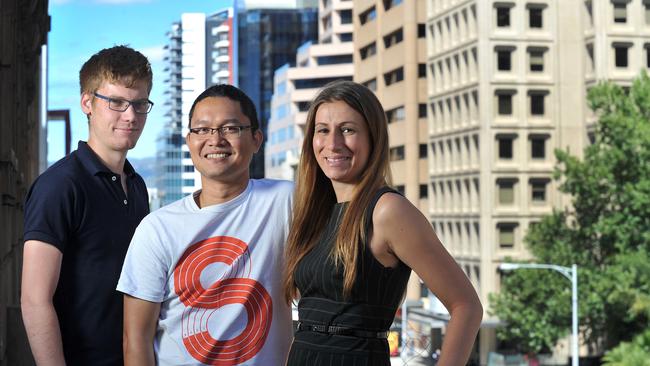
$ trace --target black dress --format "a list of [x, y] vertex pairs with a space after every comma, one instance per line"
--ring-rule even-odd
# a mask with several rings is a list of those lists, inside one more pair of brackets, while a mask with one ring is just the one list
[[[368, 246], [362, 251], [357, 268], [357, 277], [350, 297], [345, 299], [343, 295], [343, 268], [335, 266], [330, 255], [343, 213], [347, 206], [346, 202], [335, 205], [323, 234], [313, 249], [298, 263], [295, 274], [295, 282], [301, 295], [298, 305], [299, 319], [302, 324], [310, 324], [341, 327], [355, 329], [365, 333], [388, 331], [403, 296], [410, 274], [410, 268], [401, 262], [394, 268], [385, 267], [374, 258]], [[386, 338], [331, 334], [316, 331], [299, 329], [296, 334], [290, 351], [287, 366], [331, 366], [335, 365], [364, 366], [390, 366], [388, 344]], [[378, 191], [367, 210], [366, 233], [371, 228], [373, 211], [377, 201], [382, 194], [395, 191], [385, 188]]]

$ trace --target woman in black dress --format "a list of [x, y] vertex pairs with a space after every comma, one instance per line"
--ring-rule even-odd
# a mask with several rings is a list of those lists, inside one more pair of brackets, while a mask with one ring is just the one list
[[482, 318], [482, 309], [478, 298], [468, 279], [436, 237], [429, 222], [406, 198], [389, 188], [388, 128], [383, 108], [373, 93], [362, 85], [348, 81], [338, 81], [327, 85], [312, 102], [307, 118], [306, 131], [297, 175], [293, 220], [287, 246], [286, 295], [289, 302], [298, 298], [299, 323], [288, 359], [288, 365], [339, 365], [364, 366], [390, 365], [386, 335], [402, 298], [412, 268], [449, 311], [452, 318], [447, 326], [439, 365], [465, 365]]

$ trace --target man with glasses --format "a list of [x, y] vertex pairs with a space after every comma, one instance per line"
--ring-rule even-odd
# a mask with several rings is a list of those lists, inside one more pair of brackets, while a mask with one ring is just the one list
[[33, 355], [38, 365], [123, 365], [122, 343], [123, 298], [115, 289], [126, 252], [135, 228], [149, 211], [147, 191], [144, 182], [126, 159], [127, 151], [136, 145], [153, 104], [148, 98], [152, 85], [151, 63], [141, 53], [123, 45], [101, 50], [91, 57], [80, 69], [81, 108], [88, 118], [89, 135], [87, 143], [80, 140], [77, 150], [57, 162], [36, 179], [27, 196], [25, 206], [24, 248], [21, 301], [23, 318]]
[[253, 154], [259, 150], [263, 140], [254, 104], [242, 91], [232, 86], [223, 84], [210, 87], [197, 97], [189, 112], [189, 130], [186, 140], [195, 168], [201, 175], [202, 189], [147, 216], [137, 228], [127, 254], [117, 289], [125, 293], [125, 365], [284, 365], [292, 333], [290, 309], [283, 297], [282, 272], [284, 265], [284, 245], [288, 231], [293, 187], [292, 182], [250, 179], [249, 167]]

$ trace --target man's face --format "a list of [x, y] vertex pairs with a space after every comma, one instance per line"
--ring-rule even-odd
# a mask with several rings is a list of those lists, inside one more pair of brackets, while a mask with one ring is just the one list
[[[249, 178], [249, 165], [253, 155], [259, 150], [263, 139], [262, 134], [259, 130], [253, 132], [251, 128], [242, 130], [240, 136], [230, 136], [222, 137], [219, 132], [215, 131], [206, 135], [199, 135], [189, 132], [186, 139], [195, 168], [201, 173], [204, 185], [210, 181], [229, 184], [246, 184]], [[203, 127], [216, 128], [227, 126], [251, 126], [250, 120], [244, 115], [238, 102], [225, 97], [207, 97], [196, 104], [190, 125], [191, 129]]]
[[[100, 155], [104, 152], [116, 151], [125, 153], [136, 145], [146, 122], [147, 114], [136, 113], [132, 104], [123, 113], [109, 108], [110, 102], [93, 94], [83, 93], [81, 97], [81, 105], [83, 112], [89, 116], [89, 145]], [[146, 101], [149, 95], [147, 86], [145, 82], [138, 82], [129, 88], [117, 83], [104, 81], [95, 93], [111, 99], [131, 101]]]

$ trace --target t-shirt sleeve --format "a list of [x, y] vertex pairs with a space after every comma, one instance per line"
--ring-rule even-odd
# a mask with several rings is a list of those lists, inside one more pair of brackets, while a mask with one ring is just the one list
[[80, 219], [83, 215], [82, 195], [71, 180], [48, 173], [38, 178], [31, 187], [26, 197], [24, 219], [24, 241], [36, 240], [51, 244], [57, 248], [63, 253], [67, 244], [78, 227]]
[[151, 220], [151, 215], [143, 220], [137, 228], [135, 232], [126, 255], [122, 270], [117, 286], [117, 290], [134, 297], [148, 301], [161, 303], [165, 300], [167, 283], [170, 269], [170, 263], [169, 256], [165, 253], [163, 240], [160, 234], [160, 230], [155, 229], [155, 221]]

